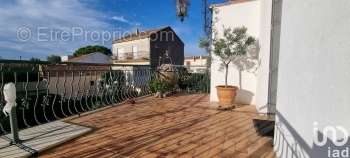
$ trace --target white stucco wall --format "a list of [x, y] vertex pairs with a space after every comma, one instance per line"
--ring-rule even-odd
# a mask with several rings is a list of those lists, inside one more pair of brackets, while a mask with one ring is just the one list
[[[279, 157], [313, 157], [317, 158], [328, 157], [328, 147], [331, 146], [331, 150], [336, 148], [328, 142], [326, 146], [318, 146], [314, 144], [313, 139], [314, 122], [318, 122], [318, 129], [322, 129], [326, 126], [343, 126], [350, 134], [350, 42], [349, 38], [350, 32], [350, 0], [309, 0], [305, 1], [293, 0], [283, 2], [281, 41], [278, 77], [277, 110], [275, 140], [275, 149]], [[337, 134], [338, 139], [343, 135]], [[346, 146], [337, 148], [344, 149]], [[350, 146], [349, 140], [347, 146]]]
[[261, 8], [260, 13], [260, 23], [259, 44], [260, 48], [259, 57], [260, 62], [259, 69], [257, 70], [256, 101], [257, 110], [262, 113], [270, 112], [268, 110], [268, 96], [269, 74], [269, 68], [270, 48], [271, 18], [272, 0], [262, 0], [260, 8]]
[[[248, 34], [257, 38], [259, 37], [260, 27], [260, 1], [252, 1], [234, 4], [219, 6], [213, 8], [213, 22], [214, 28], [217, 32], [219, 37], [223, 37], [222, 36], [224, 30], [223, 27], [230, 27], [232, 28], [244, 26], [248, 28]], [[250, 104], [256, 104], [256, 81], [257, 77], [254, 73], [243, 71], [241, 78], [241, 89], [238, 93], [236, 100], [237, 103]], [[211, 85], [210, 102], [218, 102], [216, 87], [218, 85], [224, 85], [224, 71], [218, 71], [221, 63], [217, 56], [213, 55], [212, 57], [211, 72]], [[236, 68], [231, 64], [229, 68], [228, 81], [229, 84], [239, 86], [239, 73]]]

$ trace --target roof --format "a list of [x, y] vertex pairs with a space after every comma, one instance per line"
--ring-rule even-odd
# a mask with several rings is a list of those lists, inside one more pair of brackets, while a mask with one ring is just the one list
[[137, 33], [130, 34], [120, 38], [121, 39], [114, 40], [113, 43], [118, 43], [130, 41], [141, 39], [147, 38], [151, 36], [153, 34], [158, 33], [158, 32], [171, 27], [168, 26], [166, 27], [158, 28], [156, 29], [152, 29], [140, 32], [135, 32]]
[[243, 3], [247, 2], [256, 1], [254, 0], [230, 0], [230, 1], [222, 3], [214, 4], [210, 6], [210, 8], [217, 7], [225, 6], [235, 4]]
[[96, 53], [92, 53], [83, 55], [76, 57], [74, 57], [70, 59], [69, 58], [67, 62], [80, 62], [85, 59], [86, 59], [91, 56], [93, 56], [99, 54], [104, 55], [108, 57], [110, 56], [104, 54], [100, 52], [94, 52]]

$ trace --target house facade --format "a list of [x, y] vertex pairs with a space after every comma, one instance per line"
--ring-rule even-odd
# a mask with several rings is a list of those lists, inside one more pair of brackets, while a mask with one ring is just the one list
[[143, 31], [144, 32], [137, 31], [134, 33], [121, 38], [114, 41], [112, 46], [113, 58], [113, 63], [117, 65], [148, 65], [154, 68], [162, 64], [166, 64], [183, 65], [184, 59], [184, 44], [181, 40], [172, 29], [171, 27], [165, 27], [163, 28], [155, 29]]
[[[222, 36], [223, 27], [235, 27], [246, 26], [249, 34], [258, 39], [259, 49], [259, 64], [257, 70], [253, 73], [247, 70], [240, 73], [232, 64], [229, 71], [229, 83], [240, 86], [241, 90], [249, 91], [252, 99], [244, 100], [243, 92], [238, 91], [237, 101], [249, 104], [254, 104], [259, 112], [272, 114], [275, 121], [274, 148], [277, 156], [282, 158], [349, 157], [350, 136], [350, 106], [349, 75], [348, 70], [350, 66], [350, 45], [348, 40], [350, 21], [350, 2], [345, 0], [335, 1], [328, 0], [320, 1], [315, 0], [303, 1], [269, 0], [238, 0], [212, 6], [213, 12], [213, 25], [217, 32], [219, 37]], [[223, 73], [218, 70], [219, 64], [217, 56], [213, 55], [211, 75], [211, 101], [217, 101], [215, 85], [223, 84], [222, 77]]]

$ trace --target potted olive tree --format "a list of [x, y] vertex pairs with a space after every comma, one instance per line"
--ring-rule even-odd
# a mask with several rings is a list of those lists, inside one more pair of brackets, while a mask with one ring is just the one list
[[213, 45], [214, 46], [213, 53], [218, 56], [221, 61], [221, 67], [225, 69], [225, 85], [220, 85], [216, 86], [217, 90], [217, 93], [219, 100], [220, 107], [227, 108], [233, 104], [237, 93], [238, 87], [236, 86], [228, 85], [227, 81], [228, 75], [228, 69], [230, 64], [236, 64], [238, 60], [242, 59], [247, 53], [249, 47], [255, 45], [255, 39], [251, 36], [247, 36], [247, 27], [239, 27], [234, 29], [228, 28], [224, 29], [223, 38], [214, 38]]

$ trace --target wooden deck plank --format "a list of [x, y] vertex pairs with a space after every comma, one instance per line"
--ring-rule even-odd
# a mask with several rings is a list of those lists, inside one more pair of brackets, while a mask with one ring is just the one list
[[253, 119], [259, 117], [253, 106], [243, 106], [231, 111], [218, 111], [211, 108], [208, 95], [203, 94], [183, 95], [179, 94], [174, 96], [162, 99], [150, 97], [138, 100], [136, 104], [126, 104], [106, 109], [77, 118], [66, 120], [70, 122], [97, 129], [85, 136], [71, 141], [53, 149], [47, 151], [39, 156], [44, 157], [73, 157], [77, 158], [82, 157], [128, 157], [133, 158], [142, 157], [226, 157], [230, 158], [235, 157], [275, 157], [271, 143], [272, 138], [268, 137], [263, 137], [257, 134], [253, 123]]

